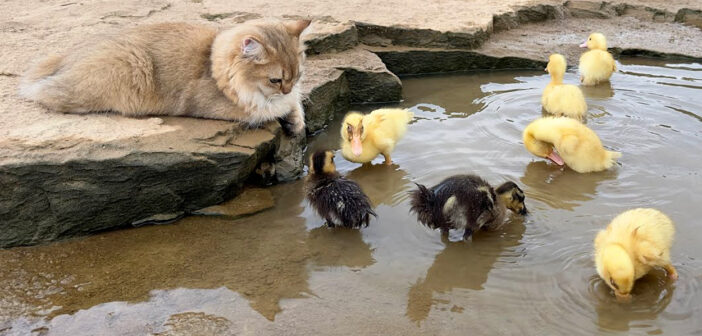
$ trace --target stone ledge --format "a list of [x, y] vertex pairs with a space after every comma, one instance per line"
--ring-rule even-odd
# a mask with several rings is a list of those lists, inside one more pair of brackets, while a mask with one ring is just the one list
[[697, 9], [683, 8], [676, 13], [674, 21], [694, 26], [698, 28], [702, 29], [702, 10]]
[[488, 38], [489, 34], [481, 29], [476, 30], [472, 32], [443, 32], [430, 29], [423, 29], [394, 26], [382, 26], [368, 23], [356, 22], [360, 42], [372, 46], [388, 46], [392, 45], [411, 46], [456, 48], [464, 48], [469, 49], [478, 47]]
[[314, 27], [314, 32], [307, 35], [305, 41], [307, 48], [307, 55], [312, 55], [345, 51], [354, 48], [359, 42], [357, 28], [352, 22], [338, 23], [315, 22]]
[[281, 136], [281, 127], [273, 123], [266, 128], [240, 133], [234, 124], [214, 121], [190, 120], [186, 118], [165, 118], [164, 125], [175, 127], [174, 131], [142, 138], [102, 143], [84, 143], [60, 161], [52, 152], [43, 157], [38, 153], [28, 157], [23, 153], [43, 150], [24, 145], [23, 150], [5, 151], [0, 161], [0, 222], [0, 246], [29, 245], [119, 227], [161, 214], [187, 213], [210, 205], [219, 203], [236, 195], [246, 179], [259, 161], [275, 149]]
[[383, 61], [390, 71], [398, 75], [410, 75], [465, 71], [507, 69], [544, 69], [546, 62], [538, 60], [532, 60], [520, 57], [496, 57], [468, 50], [421, 49], [417, 48], [391, 48], [387, 49], [371, 48]]
[[309, 71], [305, 74], [306, 79], [303, 83], [303, 92], [309, 92], [305, 101], [306, 120], [309, 133], [314, 133], [324, 128], [334, 115], [341, 111], [348, 109], [350, 104], [374, 103], [383, 102], [395, 102], [401, 100], [401, 82], [397, 76], [391, 72], [377, 55], [361, 48], [357, 48], [342, 52], [310, 56], [307, 61]]
[[498, 15], [493, 16], [492, 21], [492, 32], [496, 32], [508, 30], [516, 28], [523, 24], [537, 22], [541, 22], [549, 20], [562, 19], [566, 17], [566, 12], [563, 6], [543, 5], [535, 5], [516, 9], [516, 10]]
[[[654, 22], [651, 17], [644, 19], [629, 15], [615, 15], [606, 19], [570, 17], [564, 20], [526, 24], [514, 29], [494, 34], [488, 41], [475, 51], [487, 55], [498, 57], [517, 57], [534, 60], [546, 61], [551, 53], [559, 53], [565, 56], [570, 66], [577, 66], [580, 56], [585, 50], [578, 47], [592, 31], [602, 32], [607, 38], [610, 51], [616, 56], [642, 56], [693, 61], [702, 58], [702, 46], [698, 41], [702, 40], [702, 29], [673, 22]], [[605, 6], [604, 11], [609, 10]]]

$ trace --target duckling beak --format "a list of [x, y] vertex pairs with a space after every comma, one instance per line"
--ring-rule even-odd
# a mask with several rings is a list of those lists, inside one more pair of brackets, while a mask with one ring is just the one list
[[583, 48], [587, 48], [588, 47], [587, 44], [587, 39], [586, 41], [579, 45], [579, 47]]
[[362, 151], [362, 144], [359, 136], [353, 136], [351, 140], [351, 145], [352, 153], [357, 157], [361, 155]]
[[555, 163], [560, 166], [564, 166], [564, 162], [562, 158], [554, 151], [551, 152], [551, 153], [546, 156], [546, 157]]
[[548, 68], [545, 68], [544, 71], [547, 72], [548, 72]]
[[631, 295], [629, 294], [622, 294], [616, 291], [615, 290], [615, 295], [617, 302], [622, 303], [627, 303], [631, 301]]

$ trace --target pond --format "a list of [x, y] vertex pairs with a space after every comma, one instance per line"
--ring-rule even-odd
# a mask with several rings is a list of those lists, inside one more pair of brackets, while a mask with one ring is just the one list
[[[702, 231], [699, 227], [702, 214], [702, 65], [624, 58], [610, 85], [583, 89], [590, 109], [585, 123], [599, 135], [606, 148], [624, 153], [615, 168], [601, 173], [579, 174], [530, 155], [521, 144], [521, 131], [529, 122], [541, 116], [540, 95], [549, 78], [545, 72], [519, 71], [460, 74], [403, 79], [405, 101], [399, 105], [413, 109], [416, 118], [394, 152], [392, 166], [383, 166], [381, 156], [369, 168], [347, 162], [337, 153], [337, 168], [348, 177], [361, 183], [380, 217], [362, 230], [327, 229], [303, 200], [302, 181], [271, 187], [276, 203], [272, 209], [238, 220], [210, 217], [188, 217], [174, 224], [115, 231], [50, 245], [0, 250], [0, 335], [41, 335], [200, 334], [375, 334], [396, 335], [419, 334], [661, 334], [682, 335], [702, 333]], [[510, 179], [524, 188], [529, 215], [523, 218], [514, 215], [500, 232], [477, 232], [471, 242], [453, 242], [418, 224], [409, 212], [408, 193], [416, 182], [430, 185], [458, 173], [476, 173], [495, 185]], [[617, 303], [607, 286], [597, 277], [592, 256], [594, 235], [618, 213], [634, 207], [655, 207], [670, 215], [678, 228], [671, 258], [681, 277], [672, 284], [660, 270], [636, 282], [631, 303]], [[340, 117], [312, 140], [309, 149], [338, 148]], [[567, 72], [565, 82], [577, 83], [576, 73]]]

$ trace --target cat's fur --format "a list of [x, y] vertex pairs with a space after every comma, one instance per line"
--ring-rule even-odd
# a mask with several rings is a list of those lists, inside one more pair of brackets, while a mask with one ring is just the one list
[[20, 87], [21, 94], [57, 111], [69, 113], [112, 111], [128, 116], [159, 115], [188, 116], [239, 121], [254, 126], [276, 119], [285, 119], [284, 125], [294, 134], [304, 131], [304, 117], [299, 86], [304, 58], [304, 48], [299, 36], [311, 22], [307, 20], [296, 21], [256, 20], [220, 32], [210, 27], [179, 23], [169, 23], [146, 25], [80, 45], [67, 54], [48, 57], [27, 72]]

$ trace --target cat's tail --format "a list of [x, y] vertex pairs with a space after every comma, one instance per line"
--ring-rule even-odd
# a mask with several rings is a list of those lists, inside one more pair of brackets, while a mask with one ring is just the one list
[[19, 85], [19, 94], [28, 99], [33, 100], [41, 104], [50, 109], [62, 112], [82, 112], [76, 109], [76, 104], [75, 99], [70, 99], [69, 95], [64, 84], [63, 75], [59, 72], [63, 64], [64, 57], [59, 55], [51, 55], [41, 61], [30, 68], [23, 76]]
[[63, 59], [63, 56], [54, 54], [47, 57], [34, 66], [24, 75], [24, 79], [28, 81], [36, 81], [54, 74], [56, 73]]
[[50, 85], [52, 81], [50, 77], [55, 74], [59, 69], [64, 56], [58, 55], [51, 55], [41, 61], [33, 66], [24, 74], [19, 86], [20, 94], [25, 97], [34, 100], [41, 101], [43, 91]]

